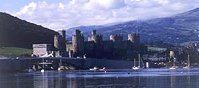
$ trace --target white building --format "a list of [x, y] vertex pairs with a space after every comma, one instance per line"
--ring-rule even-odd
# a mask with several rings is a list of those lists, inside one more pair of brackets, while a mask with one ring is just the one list
[[36, 56], [41, 57], [46, 55], [50, 55], [48, 54], [52, 53], [52, 45], [50, 44], [33, 44], [33, 55]]

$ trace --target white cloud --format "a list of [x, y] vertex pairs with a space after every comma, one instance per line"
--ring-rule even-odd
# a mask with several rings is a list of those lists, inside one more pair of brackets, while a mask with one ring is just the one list
[[133, 20], [138, 19], [149, 19], [159, 17], [163, 17], [172, 15], [186, 11], [197, 7], [199, 3], [199, 1], [197, 0], [73, 0], [66, 2], [52, 3], [44, 2], [46, 1], [40, 2], [31, 2], [25, 6], [20, 10], [18, 12], [14, 13], [14, 15], [28, 21], [45, 26], [54, 30], [66, 29], [72, 27], [83, 25], [96, 25], [112, 23], [117, 22], [121, 22]]
[[29, 15], [33, 14], [34, 10], [36, 10], [37, 4], [33, 2], [29, 3], [26, 7], [25, 5], [17, 14], [19, 15], [24, 14], [28, 14]]
[[122, 7], [126, 5], [125, 4], [124, 0], [91, 0], [87, 3], [86, 4], [86, 8], [93, 9], [117, 9]]

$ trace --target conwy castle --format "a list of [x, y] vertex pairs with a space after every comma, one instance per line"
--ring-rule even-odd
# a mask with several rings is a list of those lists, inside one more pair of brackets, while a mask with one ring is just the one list
[[88, 41], [86, 41], [84, 36], [82, 35], [80, 30], [76, 30], [74, 35], [72, 37], [72, 41], [66, 41], [65, 35], [65, 31], [62, 31], [61, 35], [55, 35], [54, 38], [54, 44], [33, 44], [33, 54], [34, 56], [43, 57], [67, 57], [86, 58], [95, 58], [112, 59], [116, 59], [131, 60], [135, 58], [137, 58], [138, 54], [141, 54], [145, 52], [146, 51], [146, 47], [140, 43], [140, 35], [135, 33], [136, 34], [128, 34], [128, 39], [123, 39], [123, 36], [119, 35], [110, 35], [110, 39], [108, 40], [103, 40], [103, 36], [96, 33], [96, 30], [93, 30], [88, 38]]

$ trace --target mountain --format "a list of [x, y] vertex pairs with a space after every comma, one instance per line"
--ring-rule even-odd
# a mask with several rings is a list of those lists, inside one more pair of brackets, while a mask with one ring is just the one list
[[0, 12], [0, 47], [5, 47], [3, 46], [10, 47], [17, 47], [28, 48], [32, 48], [32, 44], [43, 43], [53, 43], [53, 36], [58, 33], [54, 31], [43, 27], [39, 25], [34, 24], [10, 15], [9, 14]]
[[[95, 29], [98, 33], [103, 34], [105, 39], [108, 39], [110, 34], [119, 34], [123, 35], [126, 40], [127, 38], [127, 34], [130, 33], [139, 33], [141, 36], [142, 41], [146, 42], [157, 41], [163, 41], [167, 43], [179, 43], [193, 41], [198, 41], [199, 39], [199, 8], [196, 8], [196, 9], [186, 12], [169, 17], [152, 19], [151, 20], [147, 20], [131, 21], [117, 24], [108, 26], [103, 26], [103, 25], [99, 27], [87, 26], [89, 27], [84, 26], [83, 30], [79, 27], [83, 34], [87, 36], [90, 34], [91, 30]], [[66, 32], [71, 31], [69, 32], [74, 31], [75, 28], [73, 28], [66, 30]], [[79, 28], [77, 27], [76, 27], [77, 30]], [[87, 31], [89, 28], [89, 32]]]
[[[96, 26], [94, 25], [92, 26], [80, 26], [71, 28], [66, 30], [66, 34], [67, 38], [72, 36], [72, 34], [76, 31], [74, 30], [79, 29], [81, 32], [82, 30], [83, 35], [85, 33], [89, 33], [90, 32], [94, 29], [104, 28], [106, 26], [98, 26], [100, 25]], [[60, 30], [59, 32], [61, 32]]]

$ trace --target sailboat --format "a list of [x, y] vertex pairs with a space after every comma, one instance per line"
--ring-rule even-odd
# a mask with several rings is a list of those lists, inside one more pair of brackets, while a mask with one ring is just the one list
[[42, 58], [42, 67], [41, 71], [43, 74], [44, 70], [44, 58]]
[[131, 68], [135, 70], [140, 69], [140, 55], [139, 53], [138, 60], [139, 58], [138, 66], [135, 66], [136, 62], [134, 58], [134, 66]]
[[174, 69], [178, 68], [175, 63], [176, 58], [174, 58], [173, 66], [168, 69]]
[[60, 59], [59, 68], [58, 66], [58, 71], [63, 71], [67, 69], [65, 67], [62, 63], [62, 59]]
[[44, 58], [42, 58], [42, 62], [38, 64], [41, 65], [42, 65], [41, 73], [42, 71], [42, 73], [46, 70], [52, 70], [53, 69], [52, 64], [52, 62], [44, 61]]
[[131, 68], [135, 70], [140, 69], [140, 66], [135, 66], [135, 58], [134, 61], [134, 66]]
[[188, 55], [187, 66], [183, 67], [184, 68], [190, 68], [190, 57], [188, 53]]

